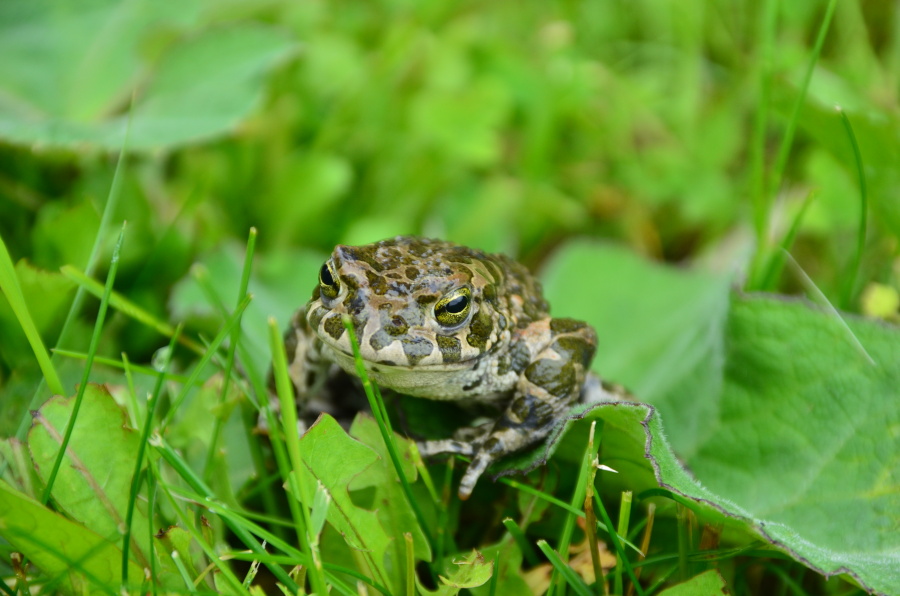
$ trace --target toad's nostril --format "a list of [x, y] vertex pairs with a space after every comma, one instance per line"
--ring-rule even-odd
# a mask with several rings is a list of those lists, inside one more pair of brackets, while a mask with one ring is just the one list
[[384, 325], [384, 329], [391, 337], [397, 337], [407, 333], [409, 326], [403, 317], [399, 315], [394, 315], [385, 321]]

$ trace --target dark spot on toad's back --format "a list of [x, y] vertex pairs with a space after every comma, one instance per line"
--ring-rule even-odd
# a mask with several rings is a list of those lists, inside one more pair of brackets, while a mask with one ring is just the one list
[[581, 321], [568, 318], [554, 318], [550, 320], [550, 330], [556, 333], [570, 333], [586, 328], [587, 324]]
[[435, 294], [421, 294], [416, 297], [416, 301], [419, 305], [426, 306], [435, 302], [441, 297]]
[[[576, 377], [573, 363], [566, 361], [543, 358], [531, 363], [526, 369], [524, 373], [527, 379], [532, 383], [543, 388], [556, 397], [567, 397], [576, 389], [575, 383]], [[576, 390], [580, 391], [580, 386]]]
[[509, 353], [511, 361], [510, 366], [512, 370], [519, 374], [523, 372], [528, 365], [531, 359], [531, 353], [528, 346], [525, 342], [518, 342], [511, 346]]
[[468, 264], [472, 264], [472, 259], [469, 255], [455, 254], [451, 254], [446, 257], [447, 261], [454, 263]]
[[374, 294], [380, 296], [385, 294], [392, 285], [383, 276], [371, 271], [366, 271], [366, 275], [369, 287]]
[[563, 336], [558, 338], [551, 344], [551, 348], [562, 356], [565, 360], [573, 362], [580, 362], [585, 367], [589, 366], [593, 356], [593, 347], [582, 338], [577, 336]]
[[351, 249], [345, 253], [353, 259], [364, 262], [377, 272], [382, 272], [385, 268], [381, 261], [376, 258], [375, 251], [367, 247], [348, 247]]
[[399, 315], [390, 315], [383, 319], [382, 320], [382, 326], [385, 332], [394, 337], [406, 334], [409, 328], [409, 326], [405, 320]]
[[483, 288], [482, 293], [484, 299], [492, 304], [495, 304], [497, 299], [497, 293], [496, 286], [492, 284], [488, 284]]

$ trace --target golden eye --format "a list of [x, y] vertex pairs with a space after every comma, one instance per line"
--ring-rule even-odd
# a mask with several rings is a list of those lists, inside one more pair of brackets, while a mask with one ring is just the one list
[[455, 327], [464, 321], [469, 314], [471, 301], [471, 293], [468, 287], [461, 287], [449, 293], [439, 300], [434, 308], [435, 317], [441, 326], [445, 327]]
[[335, 278], [330, 261], [322, 265], [319, 274], [319, 287], [321, 294], [327, 298], [332, 299], [336, 298], [338, 296], [340, 289], [340, 284]]

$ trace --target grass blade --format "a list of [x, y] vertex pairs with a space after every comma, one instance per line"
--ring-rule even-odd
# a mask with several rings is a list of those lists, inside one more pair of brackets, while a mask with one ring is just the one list
[[677, 535], [678, 555], [678, 568], [680, 581], [685, 581], [691, 577], [691, 567], [689, 559], [689, 555], [693, 552], [693, 541], [694, 518], [690, 509], [679, 505], [676, 508]]
[[[518, 490], [535, 496], [553, 505], [563, 509], [573, 515], [584, 517], [585, 513], [576, 507], [544, 493], [533, 487], [506, 477], [501, 477], [498, 481]], [[628, 541], [624, 537], [618, 536], [622, 543], [632, 548], [635, 552], [640, 553], [640, 549], [635, 545]], [[663, 496], [670, 497], [674, 494], [669, 491], [662, 490], [659, 494], [653, 494], [650, 496]], [[604, 531], [609, 532], [609, 528], [606, 524], [598, 522], [598, 527]], [[643, 498], [651, 490], [660, 490], [658, 489], [649, 489], [648, 491], [644, 491], [639, 498]], [[681, 497], [685, 502], [690, 503], [688, 500]]]
[[405, 585], [405, 593], [409, 596], [415, 596], [415, 566], [413, 540], [412, 535], [407, 531], [404, 535], [405, 571], [404, 575], [406, 580]]
[[592, 596], [590, 590], [572, 568], [567, 565], [553, 548], [544, 540], [538, 540], [537, 544], [547, 557], [554, 569], [554, 574], [559, 576], [561, 580], [566, 582], [580, 596]]
[[[305, 467], [300, 452], [299, 435], [297, 431], [297, 415], [293, 389], [289, 380], [287, 369], [287, 358], [280, 331], [274, 318], [269, 318], [270, 344], [273, 356], [273, 367], [278, 397], [280, 401], [282, 422], [291, 470], [287, 480], [293, 487], [291, 492], [300, 500], [311, 491], [304, 490], [304, 476], [301, 472]], [[300, 511], [302, 520], [302, 527], [297, 527], [297, 537], [302, 550], [312, 562], [310, 573], [310, 581], [315, 592], [321, 594], [328, 593], [324, 577], [321, 558], [313, 543], [315, 541], [308, 531], [313, 527], [308, 503], [301, 503]], [[288, 495], [289, 499], [295, 498]]]
[[[268, 389], [262, 375], [257, 369], [253, 359], [248, 352], [243, 336], [239, 336], [237, 347], [239, 356], [244, 368], [244, 374], [253, 389], [249, 399], [241, 401], [242, 409], [241, 421], [250, 450], [257, 477], [261, 479], [267, 478], [268, 473], [264, 455], [256, 435], [255, 424], [262, 412], [270, 429], [278, 428], [277, 422], [268, 407]], [[192, 269], [192, 275], [208, 300], [227, 321], [229, 312], [211, 284], [206, 269], [196, 264]], [[274, 431], [269, 437], [279, 472], [284, 479], [289, 473], [286, 454], [280, 433]], [[261, 495], [265, 509], [273, 518], [278, 513], [278, 506], [274, 491], [264, 490]], [[295, 501], [288, 499], [289, 507], [295, 525], [300, 523], [299, 505]], [[286, 538], [284, 527], [279, 525], [275, 528], [281, 538]]]
[[762, 290], [774, 290], [779, 277], [785, 265], [785, 260], [784, 255], [790, 251], [805, 215], [809, 207], [815, 199], [818, 194], [814, 191], [807, 194], [803, 204], [793, 220], [790, 228], [779, 244], [780, 250], [776, 251], [770, 258], [765, 272], [762, 277], [762, 281], [759, 287]]
[[868, 352], [849, 326], [839, 310], [832, 304], [821, 290], [790, 254], [786, 253], [788, 261], [796, 272], [803, 284], [813, 296], [815, 301], [822, 305], [831, 315], [852, 345], [857, 349], [862, 357], [872, 366], [877, 366], [878, 364]]
[[[772, 173], [768, 178], [768, 182], [754, 192], [759, 192], [754, 211], [754, 221], [757, 237], [757, 249], [748, 283], [748, 290], [762, 289], [762, 277], [770, 267], [768, 263], [775, 255], [768, 249], [766, 235], [766, 225], [774, 198], [781, 186], [784, 173], [792, 147], [801, 109], [806, 99], [809, 85], [827, 35], [837, 2], [830, 0], [825, 11], [810, 58], [788, 120], [786, 129], [777, 153]], [[756, 153], [762, 151], [765, 143], [765, 116], [758, 116], [759, 121], [755, 124], [754, 137], [754, 171], [761, 166], [762, 154], [757, 158]], [[767, 47], [774, 42], [774, 31], [778, 3], [773, 0], [768, 1], [766, 7], [765, 36]], [[765, 94], [763, 98], [768, 102], [768, 91], [770, 84], [771, 72], [763, 74]], [[765, 178], [760, 170], [754, 174], [761, 179]], [[771, 61], [770, 47], [766, 55]], [[768, 110], [766, 106], [760, 110]]]
[[766, 0], [762, 13], [760, 55], [757, 61], [758, 67], [758, 82], [759, 94], [756, 102], [757, 108], [754, 119], [750, 148], [751, 154], [751, 198], [753, 202], [753, 221], [758, 247], [764, 246], [770, 204], [765, 166], [766, 135], [771, 98], [773, 71], [775, 36], [779, 2], [775, 0]]
[[[594, 432], [596, 428], [596, 420], [591, 425], [591, 429], [578, 476], [573, 493], [570, 505], [571, 509], [577, 510], [578, 505], [583, 505], [584, 500], [587, 489], [587, 482], [593, 462], [596, 457], [596, 450], [594, 446]], [[562, 553], [561, 558], [564, 565], [568, 559], [569, 546], [576, 519], [580, 516], [573, 514], [570, 509], [566, 517], [558, 543], [556, 548]], [[551, 579], [551, 586], [562, 580], [558, 569], [554, 564], [554, 573]], [[584, 515], [579, 509], [579, 515]]]
[[[122, 551], [122, 579], [123, 587], [127, 584], [129, 551], [134, 510], [141, 484], [144, 455], [146, 448], [157, 405], [160, 399], [163, 384], [169, 367], [176, 342], [181, 330], [180, 325], [172, 337], [165, 355], [165, 359], [159, 371], [153, 392], [147, 405], [147, 409], [143, 426], [133, 473], [125, 524], [124, 541]], [[152, 510], [147, 514], [152, 520]]]
[[[95, 356], [93, 362], [114, 368], [122, 369], [130, 377], [132, 373], [136, 373], [148, 376], [156, 376], [159, 371], [147, 366], [136, 365], [127, 360], [123, 355], [123, 360], [118, 360], [100, 356]], [[63, 349], [54, 349], [53, 353], [57, 355], [82, 360], [87, 360], [87, 354]], [[169, 372], [166, 376], [168, 380], [183, 384], [187, 383], [190, 380], [188, 376], [178, 374]]]
[[[230, 386], [234, 367], [236, 350], [241, 338], [241, 316], [239, 316], [232, 331], [232, 335], [227, 354], [222, 387], [219, 397], [219, 408], [225, 403]], [[243, 269], [237, 297], [237, 306], [248, 294], [248, 288], [257, 234], [256, 228], [250, 228]], [[204, 478], [209, 482], [213, 472], [213, 465], [221, 431], [224, 421], [221, 416], [215, 416], [213, 431], [208, 449], [204, 474]]]
[[639, 596], [644, 596], [644, 592], [639, 584], [632, 565], [626, 555], [624, 545], [629, 545], [641, 555], [640, 550], [617, 533], [610, 530], [614, 527], [608, 514], [602, 502], [599, 498], [595, 498], [596, 509], [600, 514], [609, 535], [617, 558], [618, 564], [625, 566], [625, 570], [632, 582]]
[[[269, 402], [268, 389], [261, 376], [252, 364], [252, 360], [244, 357], [243, 352], [243, 346], [238, 346], [242, 351], [242, 359], [245, 363], [249, 377], [260, 405], [260, 412], [264, 416], [269, 432], [270, 443], [280, 477], [284, 483], [291, 477], [291, 467], [283, 434], [275, 412]], [[295, 498], [286, 498], [294, 529], [304, 526], [300, 503]], [[254, 453], [254, 461], [261, 479], [266, 477], [265, 472], [266, 468], [263, 453], [257, 449]], [[274, 499], [270, 498], [271, 506], [267, 504], [267, 510], [273, 514], [278, 511]], [[276, 526], [275, 530], [283, 541], [287, 538], [281, 526]], [[266, 494], [272, 495], [274, 491], [266, 491]], [[278, 373], [273, 370], [277, 382]], [[258, 441], [252, 441], [251, 444], [258, 444]]]
[[515, 480], [505, 477], [501, 477], [498, 481], [515, 489], [532, 495], [537, 497], [566, 511], [571, 514], [578, 516], [582, 516], [585, 514], [579, 509], [572, 505], [545, 493], [531, 486]]
[[187, 588], [187, 593], [196, 593], [197, 591], [196, 587], [187, 570], [178, 552], [174, 551], [171, 555], [172, 560], [180, 574]]
[[[584, 510], [586, 518], [586, 523], [585, 527], [591, 558], [592, 565], [595, 576], [595, 582], [602, 590], [603, 595], [609, 593], [608, 592], [599, 556], [598, 542], [596, 532], [597, 521], [593, 510], [594, 486], [598, 461], [596, 456], [592, 462], [591, 468], [586, 487], [586, 491], [584, 503]], [[593, 436], [594, 425], [592, 423], [591, 435]], [[620, 588], [615, 593], [621, 594]], [[591, 444], [594, 438], [591, 438]]]
[[779, 148], [771, 180], [771, 185], [767, 193], [771, 200], [781, 185], [783, 176], [792, 147], [794, 137], [799, 120], [799, 115], [806, 98], [809, 86], [815, 67], [818, 62], [825, 39], [827, 35], [837, 2], [837, 0], [830, 0], [825, 11], [809, 61], [787, 124], [787, 128]]
[[849, 270], [845, 276], [841, 295], [840, 306], [844, 309], [848, 308], [852, 299], [857, 283], [862, 255], [864, 251], [867, 233], [868, 200], [867, 195], [867, 186], [861, 154], [856, 137], [851, 124], [846, 114], [841, 108], [837, 109], [849, 140], [854, 157], [855, 166], [857, 171], [860, 194], [860, 216], [857, 234], [857, 244], [854, 256], [849, 265]]
[[499, 580], [500, 566], [499, 568], [500, 556], [500, 551], [498, 550], [495, 554], [493, 562], [493, 570], [490, 581], [489, 586], [489, 596], [496, 596], [497, 586]]
[[[622, 493], [620, 503], [620, 512], [617, 530], [618, 535], [623, 536], [628, 535], [628, 531], [630, 524], [630, 518], [632, 499], [632, 494], [629, 490]], [[615, 594], [623, 594], [622, 569], [623, 566], [627, 565], [626, 561], [620, 561], [620, 564], [616, 566], [616, 571], [614, 577]]]
[[[65, 391], [46, 348], [29, 311], [17, 277], [13, 263], [4, 241], [0, 237], [0, 290], [6, 297], [35, 355], [44, 378], [51, 392], [62, 395]], [[26, 411], [25, 420], [31, 420]], [[34, 408], [30, 406], [29, 411]]]
[[[648, 552], [654, 524], [656, 506], [654, 503], [650, 503], [647, 508], [646, 524], [643, 532], [641, 544], [641, 551], [637, 563], [639, 565], [646, 559], [645, 553]], [[635, 566], [635, 578], [639, 580], [641, 574], [642, 566]], [[633, 595], [635, 584], [631, 583], [628, 588], [627, 596]]]
[[[347, 575], [368, 585], [386, 596], [391, 596], [387, 589], [363, 574], [353, 569], [341, 565], [330, 563], [324, 563], [323, 568], [333, 574], [336, 573]], [[296, 560], [284, 555], [269, 554], [266, 558], [272, 562], [287, 565], [291, 565], [296, 564]], [[257, 560], [257, 556], [253, 553], [245, 552], [234, 552], [225, 556], [230, 559], [249, 561], [253, 561]], [[334, 578], [330, 576], [329, 581], [334, 582]]]

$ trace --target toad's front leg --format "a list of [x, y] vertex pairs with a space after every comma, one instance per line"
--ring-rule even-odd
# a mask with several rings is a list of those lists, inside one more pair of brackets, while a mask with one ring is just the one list
[[596, 332], [585, 323], [569, 319], [550, 319], [533, 323], [522, 335], [537, 348], [532, 351], [533, 357], [521, 374], [509, 405], [483, 439], [472, 445], [449, 445], [458, 441], [447, 441], [444, 449], [434, 449], [435, 445], [426, 450], [430, 453], [441, 451], [467, 454], [473, 457], [461, 481], [458, 495], [463, 499], [468, 498], [481, 474], [496, 460], [544, 439], [558, 420], [578, 398], [596, 348]]

